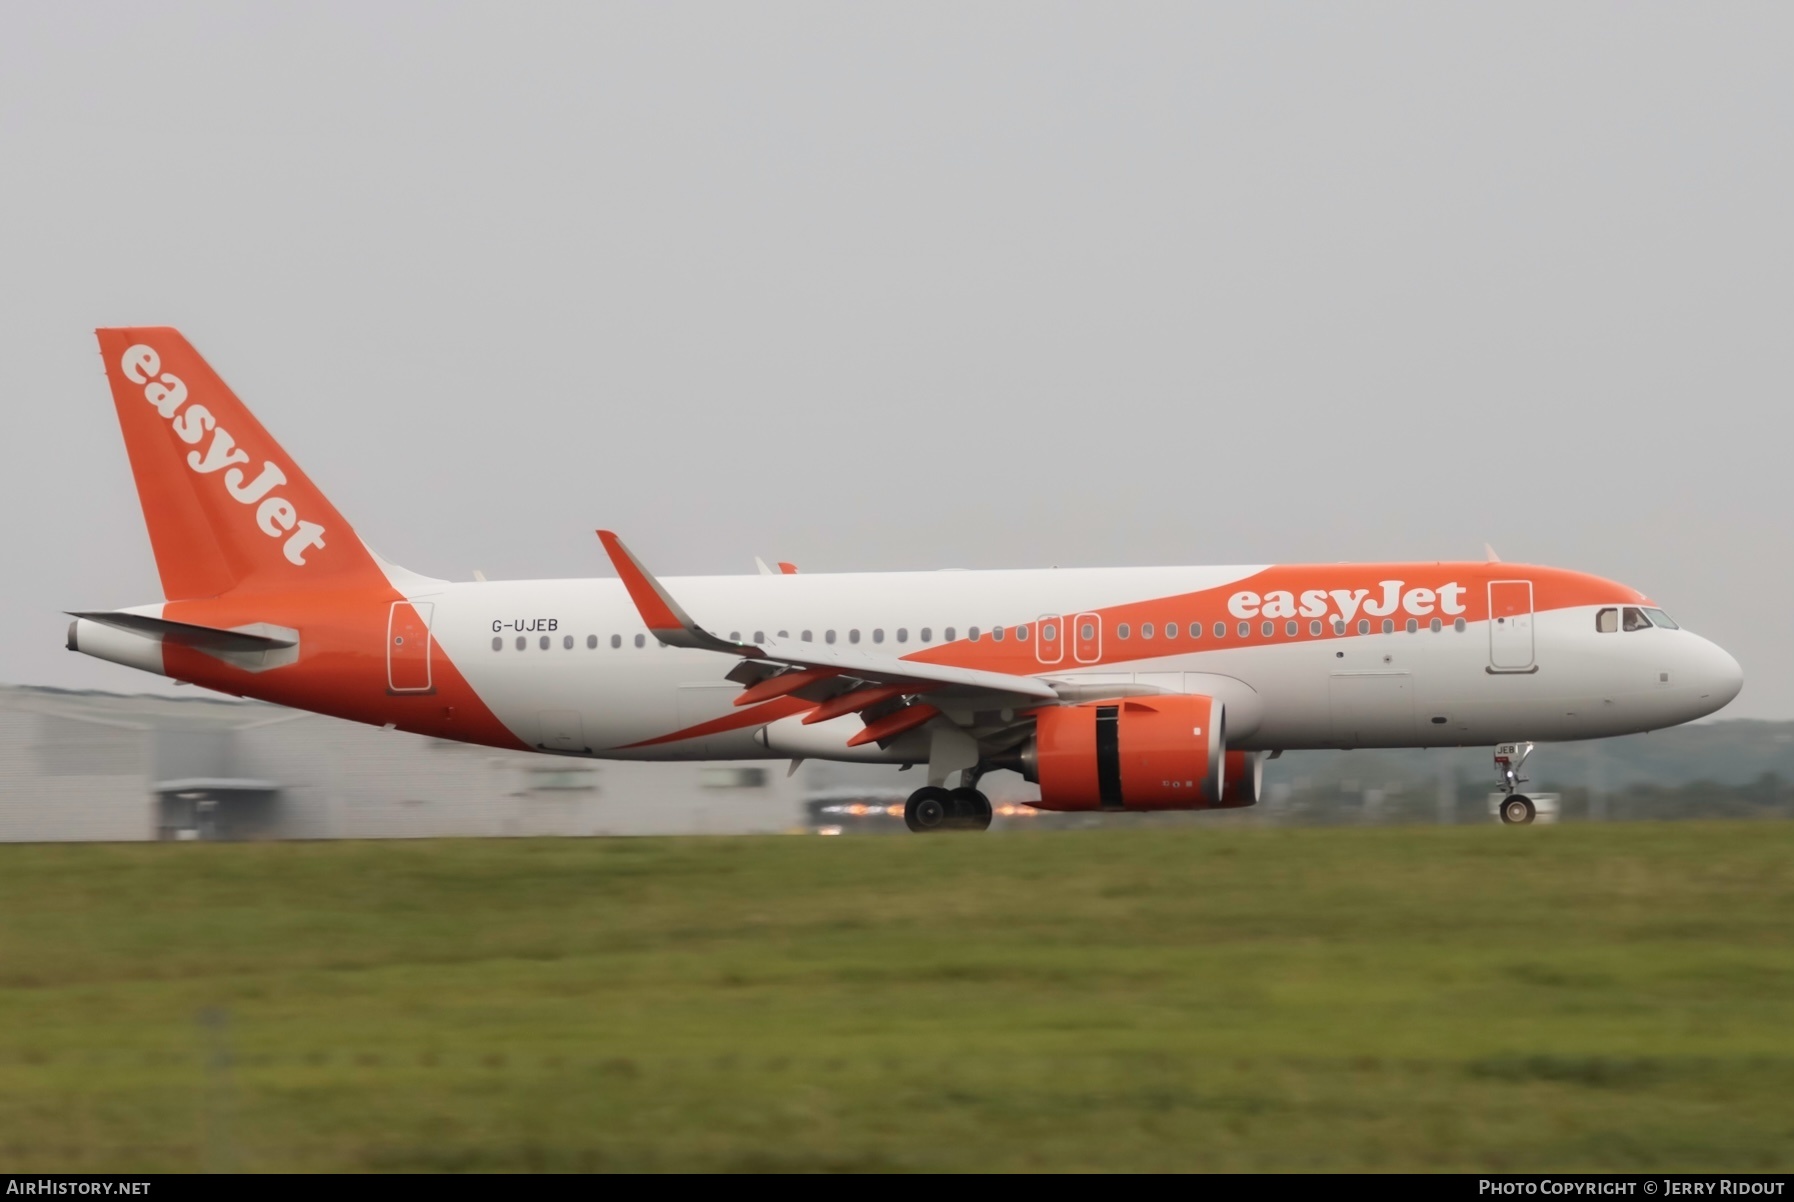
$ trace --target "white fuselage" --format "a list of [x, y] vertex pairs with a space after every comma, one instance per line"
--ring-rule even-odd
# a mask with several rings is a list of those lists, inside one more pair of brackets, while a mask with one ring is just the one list
[[[1532, 670], [1492, 670], [1490, 621], [1419, 623], [1417, 631], [1331, 633], [1281, 642], [1237, 639], [1231, 615], [1218, 639], [1211, 619], [1193, 639], [1184, 620], [1176, 638], [1144, 638], [1137, 623], [1124, 641], [1112, 621], [1101, 632], [1100, 662], [1081, 664], [1060, 645], [1057, 663], [1040, 663], [1045, 641], [1032, 639], [1033, 675], [1056, 682], [1088, 682], [1093, 696], [1108, 687], [1229, 694], [1230, 745], [1244, 750], [1482, 744], [1517, 738], [1560, 740], [1600, 737], [1670, 726], [1710, 713], [1736, 694], [1738, 665], [1712, 643], [1679, 628], [1597, 633], [1593, 605], [1544, 610], [1534, 615]], [[648, 633], [620, 581], [595, 579], [444, 584], [405, 590], [413, 603], [431, 606], [433, 637], [505, 724], [534, 746], [545, 729], [578, 716], [579, 737], [553, 749], [613, 758], [680, 759], [786, 755], [755, 726], [638, 746], [731, 715], [739, 687], [723, 678], [735, 661], [712, 652], [665, 646]], [[761, 634], [845, 645], [856, 631], [860, 646], [902, 656], [941, 646], [950, 628], [962, 645], [972, 627], [991, 651], [991, 627], [1037, 623], [1045, 615], [1097, 614], [1149, 597], [1173, 598], [1213, 590], [1264, 570], [1255, 566], [680, 578], [664, 582], [707, 629], [750, 641]], [[843, 758], [907, 759], [899, 748], [856, 752]], [[851, 719], [832, 724], [843, 737], [860, 725]], [[806, 754], [825, 754], [826, 746], [805, 744]]]

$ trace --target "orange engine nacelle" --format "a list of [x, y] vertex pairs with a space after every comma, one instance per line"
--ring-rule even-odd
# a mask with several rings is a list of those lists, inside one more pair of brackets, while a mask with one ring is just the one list
[[1041, 800], [1031, 804], [1046, 810], [1183, 810], [1252, 804], [1256, 797], [1256, 772], [1247, 772], [1243, 758], [1238, 766], [1250, 787], [1251, 800], [1232, 800], [1225, 785], [1236, 758], [1225, 751], [1222, 702], [1206, 696], [1158, 695], [1043, 709], [1036, 714], [1036, 734], [1020, 756], [1024, 777], [1041, 785]]

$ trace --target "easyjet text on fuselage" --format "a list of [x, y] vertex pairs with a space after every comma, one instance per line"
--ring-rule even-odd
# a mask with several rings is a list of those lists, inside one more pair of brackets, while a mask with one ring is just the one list
[[1366, 588], [1346, 589], [1269, 590], [1263, 593], [1245, 589], [1229, 596], [1228, 610], [1235, 618], [1325, 618], [1331, 616], [1348, 622], [1360, 613], [1374, 617], [1388, 617], [1399, 610], [1414, 617], [1462, 615], [1468, 610], [1462, 599], [1467, 589], [1456, 581], [1433, 586], [1409, 587], [1404, 580], [1381, 580], [1377, 592]]

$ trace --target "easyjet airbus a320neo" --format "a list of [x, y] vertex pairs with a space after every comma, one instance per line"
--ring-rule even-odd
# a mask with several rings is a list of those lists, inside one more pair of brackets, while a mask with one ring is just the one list
[[220, 691], [439, 738], [565, 756], [634, 759], [812, 758], [926, 766], [927, 782], [905, 806], [912, 830], [988, 827], [992, 807], [976, 785], [984, 772], [1010, 767], [1039, 785], [1041, 809], [1137, 811], [1251, 806], [1259, 799], [1263, 759], [1285, 749], [1494, 745], [1507, 822], [1531, 822], [1535, 806], [1518, 788], [1529, 740], [1583, 739], [1663, 728], [1716, 712], [1739, 692], [1743, 673], [1727, 652], [1678, 626], [1636, 589], [1578, 572], [1495, 562], [1217, 566], [852, 574], [773, 573], [657, 580], [613, 533], [598, 533], [620, 579], [449, 582], [413, 574], [378, 557], [176, 329], [101, 329], [97, 334], [167, 600], [123, 610], [73, 614], [70, 649]]

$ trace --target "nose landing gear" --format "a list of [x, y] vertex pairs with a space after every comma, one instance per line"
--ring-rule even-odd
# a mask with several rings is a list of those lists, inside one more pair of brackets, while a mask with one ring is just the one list
[[1536, 808], [1529, 798], [1519, 795], [1513, 795], [1504, 800], [1500, 806], [1500, 816], [1504, 824], [1531, 824], [1536, 816]]
[[1529, 778], [1519, 774], [1534, 749], [1533, 742], [1498, 744], [1494, 752], [1494, 764], [1500, 780], [1500, 786], [1506, 796], [1498, 808], [1503, 824], [1515, 825], [1532, 824], [1537, 812], [1532, 800], [1518, 792], [1518, 785], [1529, 782]]

